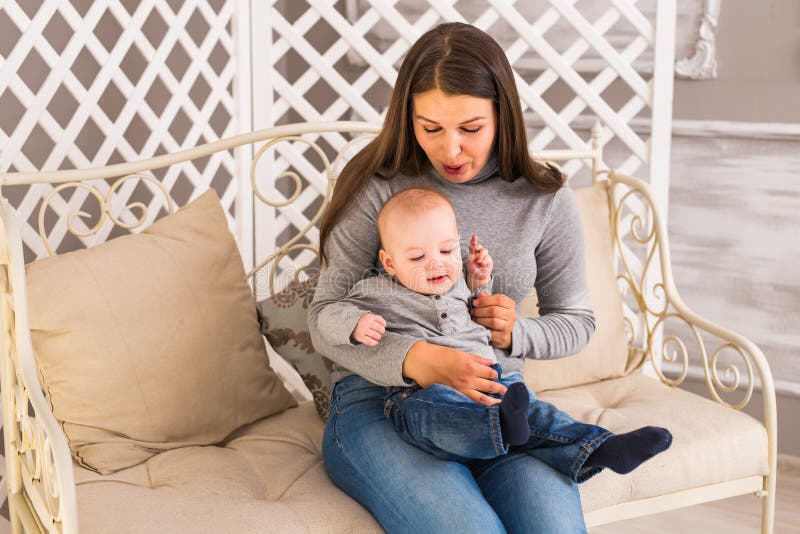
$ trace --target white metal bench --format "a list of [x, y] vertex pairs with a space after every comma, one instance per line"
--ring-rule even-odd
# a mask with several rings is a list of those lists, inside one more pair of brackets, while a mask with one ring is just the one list
[[[639, 179], [603, 169], [601, 148], [595, 143], [584, 151], [549, 151], [536, 156], [548, 160], [581, 159], [591, 163], [592, 181], [609, 181], [612, 237], [625, 302], [634, 302], [634, 315], [625, 314], [631, 330], [630, 351], [641, 351], [653, 367], [666, 395], [680, 395], [681, 402], [694, 402], [690, 393], [674, 391], [685, 377], [691, 358], [702, 364], [712, 399], [727, 412], [734, 413], [748, 403], [757, 375], [764, 397], [765, 448], [751, 453], [765, 458], [766, 470], [698, 486], [689, 485], [667, 493], [600, 504], [597, 496], [609, 492], [600, 477], [584, 496], [587, 525], [596, 525], [752, 492], [763, 500], [762, 532], [772, 531], [775, 497], [776, 447], [776, 407], [772, 376], [762, 352], [749, 340], [698, 316], [683, 303], [673, 282], [665, 223], [646, 184]], [[76, 532], [86, 510], [93, 508], [75, 482], [79, 467], [73, 462], [66, 439], [43, 394], [32, 349], [27, 313], [25, 267], [18, 221], [7, 199], [0, 204], [3, 230], [0, 237], [3, 336], [2, 391], [6, 468], [11, 521], [14, 531]], [[280, 286], [277, 267], [290, 251], [314, 248], [302, 243], [329, 200], [335, 175], [354, 145], [348, 144], [329, 156], [315, 142], [324, 132], [375, 133], [378, 127], [364, 123], [306, 123], [277, 127], [246, 134], [143, 161], [75, 171], [0, 174], [0, 186], [27, 184], [79, 184], [95, 188], [101, 200], [114, 180], [141, 179], [157, 169], [252, 144], [265, 147], [280, 143], [307, 143], [325, 164], [321, 175], [327, 180], [326, 198], [316, 216], [295, 236], [262, 258], [248, 275], [261, 277], [253, 285], [263, 288], [266, 279], [273, 294]], [[718, 372], [718, 355], [727, 350], [739, 356], [746, 375], [729, 375], [733, 380], [721, 381]], [[254, 160], [249, 183], [244, 175], [236, 178], [244, 184], [238, 190], [272, 206], [283, 205], [259, 193], [259, 183], [277, 178], [258, 176]], [[640, 281], [632, 266], [627, 241], [647, 252], [640, 265], [654, 265], [658, 275]], [[660, 343], [659, 327], [671, 318], [682, 322], [690, 337], [682, 341], [668, 334]], [[596, 388], [657, 382], [637, 372], [621, 379], [617, 385], [584, 385], [574, 395]], [[291, 389], [311, 398], [286, 363], [276, 359], [275, 367], [283, 371]], [[316, 440], [321, 434], [322, 422], [306, 423], [306, 431]], [[663, 369], [661, 354], [672, 360], [667, 348], [677, 349], [678, 359]], [[558, 404], [572, 393], [552, 392]], [[716, 340], [712, 350], [705, 349], [708, 335]], [[723, 400], [732, 394], [739, 394], [738, 403]], [[329, 481], [325, 492], [339, 492]], [[291, 410], [276, 416], [291, 420]], [[659, 426], [671, 427], [671, 421], [658, 420]], [[632, 212], [622, 212], [627, 202], [634, 207]], [[112, 207], [108, 201], [100, 207], [104, 213]], [[245, 233], [252, 236], [260, 230], [256, 226]], [[655, 279], [659, 288], [644, 286]], [[690, 354], [687, 345], [694, 343], [697, 349]], [[110, 510], [95, 511], [91, 514], [116, 513]], [[46, 228], [39, 228], [46, 243]], [[109, 181], [98, 189], [98, 181]], [[665, 403], [677, 397], [664, 397]], [[287, 201], [297, 199], [299, 191]]]

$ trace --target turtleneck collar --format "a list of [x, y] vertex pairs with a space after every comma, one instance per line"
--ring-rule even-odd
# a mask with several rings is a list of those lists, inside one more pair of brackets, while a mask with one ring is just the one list
[[486, 164], [474, 177], [467, 181], [457, 184], [449, 181], [443, 177], [431, 166], [428, 172], [439, 181], [446, 184], [453, 185], [458, 185], [473, 184], [482, 182], [499, 174], [499, 165], [497, 161], [496, 155], [493, 151]]

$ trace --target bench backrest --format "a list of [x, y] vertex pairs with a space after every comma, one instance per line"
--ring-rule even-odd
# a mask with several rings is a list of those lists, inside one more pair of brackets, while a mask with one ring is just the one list
[[[39, 235], [44, 255], [55, 255], [59, 249], [67, 250], [78, 245], [91, 246], [126, 231], [139, 232], [162, 215], [178, 209], [171, 188], [156, 176], [159, 171], [213, 156], [224, 151], [236, 150], [240, 174], [234, 177], [237, 197], [233, 214], [229, 213], [229, 225], [237, 240], [258, 297], [273, 295], [294, 278], [301, 276], [305, 268], [317, 262], [317, 226], [329, 202], [336, 178], [346, 162], [378, 132], [379, 126], [360, 122], [337, 122], [333, 123], [299, 123], [260, 130], [141, 161], [88, 169], [31, 173], [0, 173], [0, 188], [7, 186], [48, 184], [52, 187], [42, 195], [36, 226], [19, 220], [23, 241], [30, 240], [34, 231]], [[551, 150], [532, 153], [537, 159], [558, 163], [568, 161], [574, 166], [587, 165], [591, 170], [592, 182], [596, 181], [603, 166], [602, 148], [599, 144], [600, 128], [597, 124], [592, 131], [592, 139], [584, 150]], [[80, 190], [84, 198], [74, 210], [75, 199], [64, 197], [72, 190]], [[54, 224], [47, 215], [56, 203], [62, 216]], [[95, 204], [88, 213], [84, 207], [92, 198]], [[142, 196], [143, 186], [151, 192]], [[203, 191], [198, 187], [192, 196]]]

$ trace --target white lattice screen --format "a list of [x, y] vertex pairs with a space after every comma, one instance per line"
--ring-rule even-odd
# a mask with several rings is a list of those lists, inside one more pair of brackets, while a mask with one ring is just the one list
[[[0, 51], [1, 169], [26, 171], [92, 167], [150, 157], [234, 134], [237, 128], [233, 82], [236, 69], [232, 28], [234, 3], [221, 1], [164, 2], [151, 0], [139, 2], [106, 0], [91, 2], [34, 1], [5, 2], [0, 13], [0, 32], [4, 37]], [[232, 153], [205, 161], [173, 168], [160, 176], [180, 205], [209, 186], [216, 188], [232, 215], [237, 190], [233, 181], [234, 161]], [[79, 245], [67, 231], [66, 215], [80, 209], [96, 216], [97, 207], [85, 189], [69, 189], [53, 204], [54, 212], [47, 214], [53, 226], [52, 240], [62, 251]], [[23, 190], [3, 190], [22, 217], [34, 221], [39, 200], [53, 188], [43, 185]], [[162, 199], [144, 186], [130, 182], [115, 197], [118, 208], [135, 199], [147, 203], [151, 220], [159, 214]], [[46, 255], [34, 226], [22, 227], [27, 259]], [[103, 241], [117, 231], [109, 223], [90, 242]]]

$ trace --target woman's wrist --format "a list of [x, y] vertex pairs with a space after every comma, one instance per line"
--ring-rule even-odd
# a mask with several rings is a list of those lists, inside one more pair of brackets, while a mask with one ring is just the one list
[[412, 380], [419, 383], [421, 377], [420, 374], [421, 365], [424, 361], [424, 356], [425, 348], [428, 344], [425, 340], [420, 340], [412, 345], [407, 352], [403, 362], [402, 371], [402, 377], [408, 381]]

